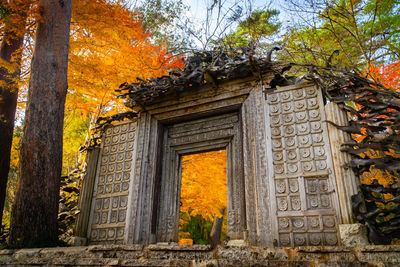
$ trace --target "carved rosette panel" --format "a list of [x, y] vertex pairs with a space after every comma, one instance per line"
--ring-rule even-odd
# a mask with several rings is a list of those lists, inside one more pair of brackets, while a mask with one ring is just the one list
[[317, 245], [338, 245], [337, 232], [337, 223], [334, 215], [315, 215], [313, 216], [290, 216], [278, 217], [279, 242], [280, 246], [294, 246]]
[[280, 246], [325, 245], [338, 245], [336, 214], [333, 198], [332, 178], [329, 171], [330, 161], [329, 144], [323, 123], [323, 106], [320, 92], [313, 86], [302, 88], [281, 88], [267, 95], [268, 111], [271, 130], [270, 134], [271, 139], [274, 193], [277, 218], [278, 242]]
[[92, 204], [88, 236], [90, 244], [113, 243], [123, 243], [125, 233], [125, 229], [127, 210], [132, 161], [134, 150], [134, 145], [136, 126], [135, 122], [128, 123], [110, 126], [105, 132], [103, 136], [101, 154], [98, 165]]

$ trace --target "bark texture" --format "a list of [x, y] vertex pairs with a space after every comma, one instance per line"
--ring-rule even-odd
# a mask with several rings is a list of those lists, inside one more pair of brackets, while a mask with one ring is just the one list
[[14, 10], [5, 3], [6, 8], [11, 11], [11, 14], [7, 15], [7, 19], [3, 19], [4, 27], [4, 34], [0, 49], [0, 56], [1, 60], [13, 65], [13, 69], [4, 67], [0, 68], [0, 81], [5, 82], [0, 87], [0, 226], [2, 223], [2, 216], [5, 203], [7, 182], [10, 164], [10, 158], [12, 142], [14, 123], [17, 103], [18, 91], [18, 81], [20, 77], [21, 68], [20, 64], [26, 24], [27, 14], [32, 1], [23, 1], [18, 6], [18, 10]]
[[20, 158], [20, 171], [17, 182], [17, 189], [12, 214], [9, 244], [13, 247], [46, 246], [54, 244], [58, 237], [57, 228], [57, 219], [62, 158], [62, 137], [65, 97], [67, 90], [67, 71], [71, 9], [72, 0], [41, 0], [42, 10], [42, 20], [38, 26], [35, 41], [35, 49], [32, 61], [28, 100]]
[[[13, 72], [9, 72], [6, 68], [0, 68], [0, 80], [4, 81], [5, 85], [0, 87], [0, 226], [2, 223], [2, 216], [5, 202], [8, 177], [10, 162], [10, 156], [12, 141], [15, 115], [17, 103], [18, 91], [18, 87], [17, 80], [20, 74], [20, 55], [16, 55], [16, 60], [13, 62], [18, 65], [17, 69]], [[12, 57], [21, 50], [23, 43], [23, 36], [19, 37], [11, 36], [13, 35], [7, 31], [0, 48], [0, 55], [1, 59], [11, 63]]]
[[222, 231], [223, 219], [225, 211], [225, 208], [221, 210], [221, 217], [215, 216], [210, 236], [211, 245], [214, 247], [220, 244], [221, 233]]

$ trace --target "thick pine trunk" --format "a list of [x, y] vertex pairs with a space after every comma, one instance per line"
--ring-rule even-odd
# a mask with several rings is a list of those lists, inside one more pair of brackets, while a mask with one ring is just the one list
[[17, 52], [21, 51], [23, 44], [23, 36], [19, 37], [16, 37], [7, 30], [0, 48], [0, 55], [1, 59], [11, 63], [13, 57], [17, 58], [13, 62], [18, 65], [17, 69], [11, 73], [6, 68], [0, 68], [0, 80], [5, 82], [5, 86], [0, 86], [0, 226], [2, 223], [2, 216], [5, 202], [8, 177], [10, 162], [10, 156], [12, 141], [15, 115], [17, 103], [18, 91], [18, 85], [16, 81], [18, 80], [20, 73], [20, 52], [17, 56]]
[[72, 0], [41, 0], [42, 10], [42, 20], [38, 26], [35, 41], [35, 50], [32, 60], [28, 99], [20, 157], [20, 171], [18, 176], [16, 196], [12, 212], [11, 225], [9, 243], [11, 247], [24, 247], [46, 245], [50, 245], [58, 239], [57, 227], [57, 221], [60, 181], [62, 162], [62, 142], [64, 107], [67, 89], [67, 73], [69, 34]]

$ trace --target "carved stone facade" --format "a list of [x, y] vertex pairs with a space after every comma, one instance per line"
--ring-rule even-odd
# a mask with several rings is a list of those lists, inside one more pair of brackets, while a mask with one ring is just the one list
[[130, 182], [131, 180], [132, 160], [135, 152], [134, 147], [135, 141], [136, 123], [130, 122], [108, 128], [104, 133], [97, 173], [94, 188], [90, 218], [89, 222], [88, 237], [91, 244], [104, 243], [123, 243], [126, 230], [127, 213]]
[[272, 148], [272, 157], [273, 173], [271, 183], [275, 185], [272, 189], [275, 200], [272, 205], [278, 221], [279, 245], [284, 246], [327, 245], [338, 245], [337, 228], [337, 200], [335, 192], [335, 179], [333, 175], [329, 141], [326, 125], [321, 92], [314, 86], [301, 88], [281, 88], [267, 95], [268, 107], [267, 111], [269, 119]]
[[[91, 166], [97, 170], [86, 177], [83, 202], [77, 233], [87, 238], [89, 244], [111, 243], [146, 244], [161, 242], [176, 242], [178, 238], [179, 209], [181, 174], [181, 155], [219, 149], [227, 149], [228, 197], [228, 235], [230, 239], [243, 239], [254, 245], [272, 246], [339, 245], [338, 226], [342, 221], [339, 208], [329, 138], [326, 125], [324, 105], [321, 92], [316, 86], [310, 84], [270, 89], [263, 87], [274, 77], [267, 75], [262, 82], [253, 78], [224, 84], [217, 89], [205, 86], [192, 91], [184, 92], [178, 97], [171, 96], [162, 98], [141, 110], [137, 120], [109, 126], [104, 134], [97, 163]], [[82, 219], [90, 209], [89, 220]], [[87, 196], [91, 194], [91, 202]]]

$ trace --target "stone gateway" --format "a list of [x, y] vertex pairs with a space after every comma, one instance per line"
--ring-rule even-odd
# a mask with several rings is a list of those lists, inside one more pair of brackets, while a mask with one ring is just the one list
[[101, 146], [90, 150], [87, 161], [87, 170], [80, 198], [80, 213], [77, 223], [76, 235], [82, 238], [89, 244], [148, 244], [178, 241], [179, 207], [181, 179], [181, 155], [225, 148], [227, 152], [228, 220], [228, 239], [241, 240], [246, 244], [261, 246], [289, 246], [340, 245], [339, 225], [353, 223], [350, 208], [350, 196], [356, 193], [357, 183], [354, 175], [342, 167], [346, 160], [337, 143], [344, 138], [333, 126], [328, 129], [327, 118], [340, 124], [346, 122], [346, 114], [331, 103], [324, 103], [321, 90], [313, 82], [274, 88], [268, 86], [275, 77], [274, 72], [265, 71], [262, 75], [227, 81], [216, 86], [210, 83], [178, 94], [161, 96], [139, 109], [137, 118], [108, 126], [102, 136]]

